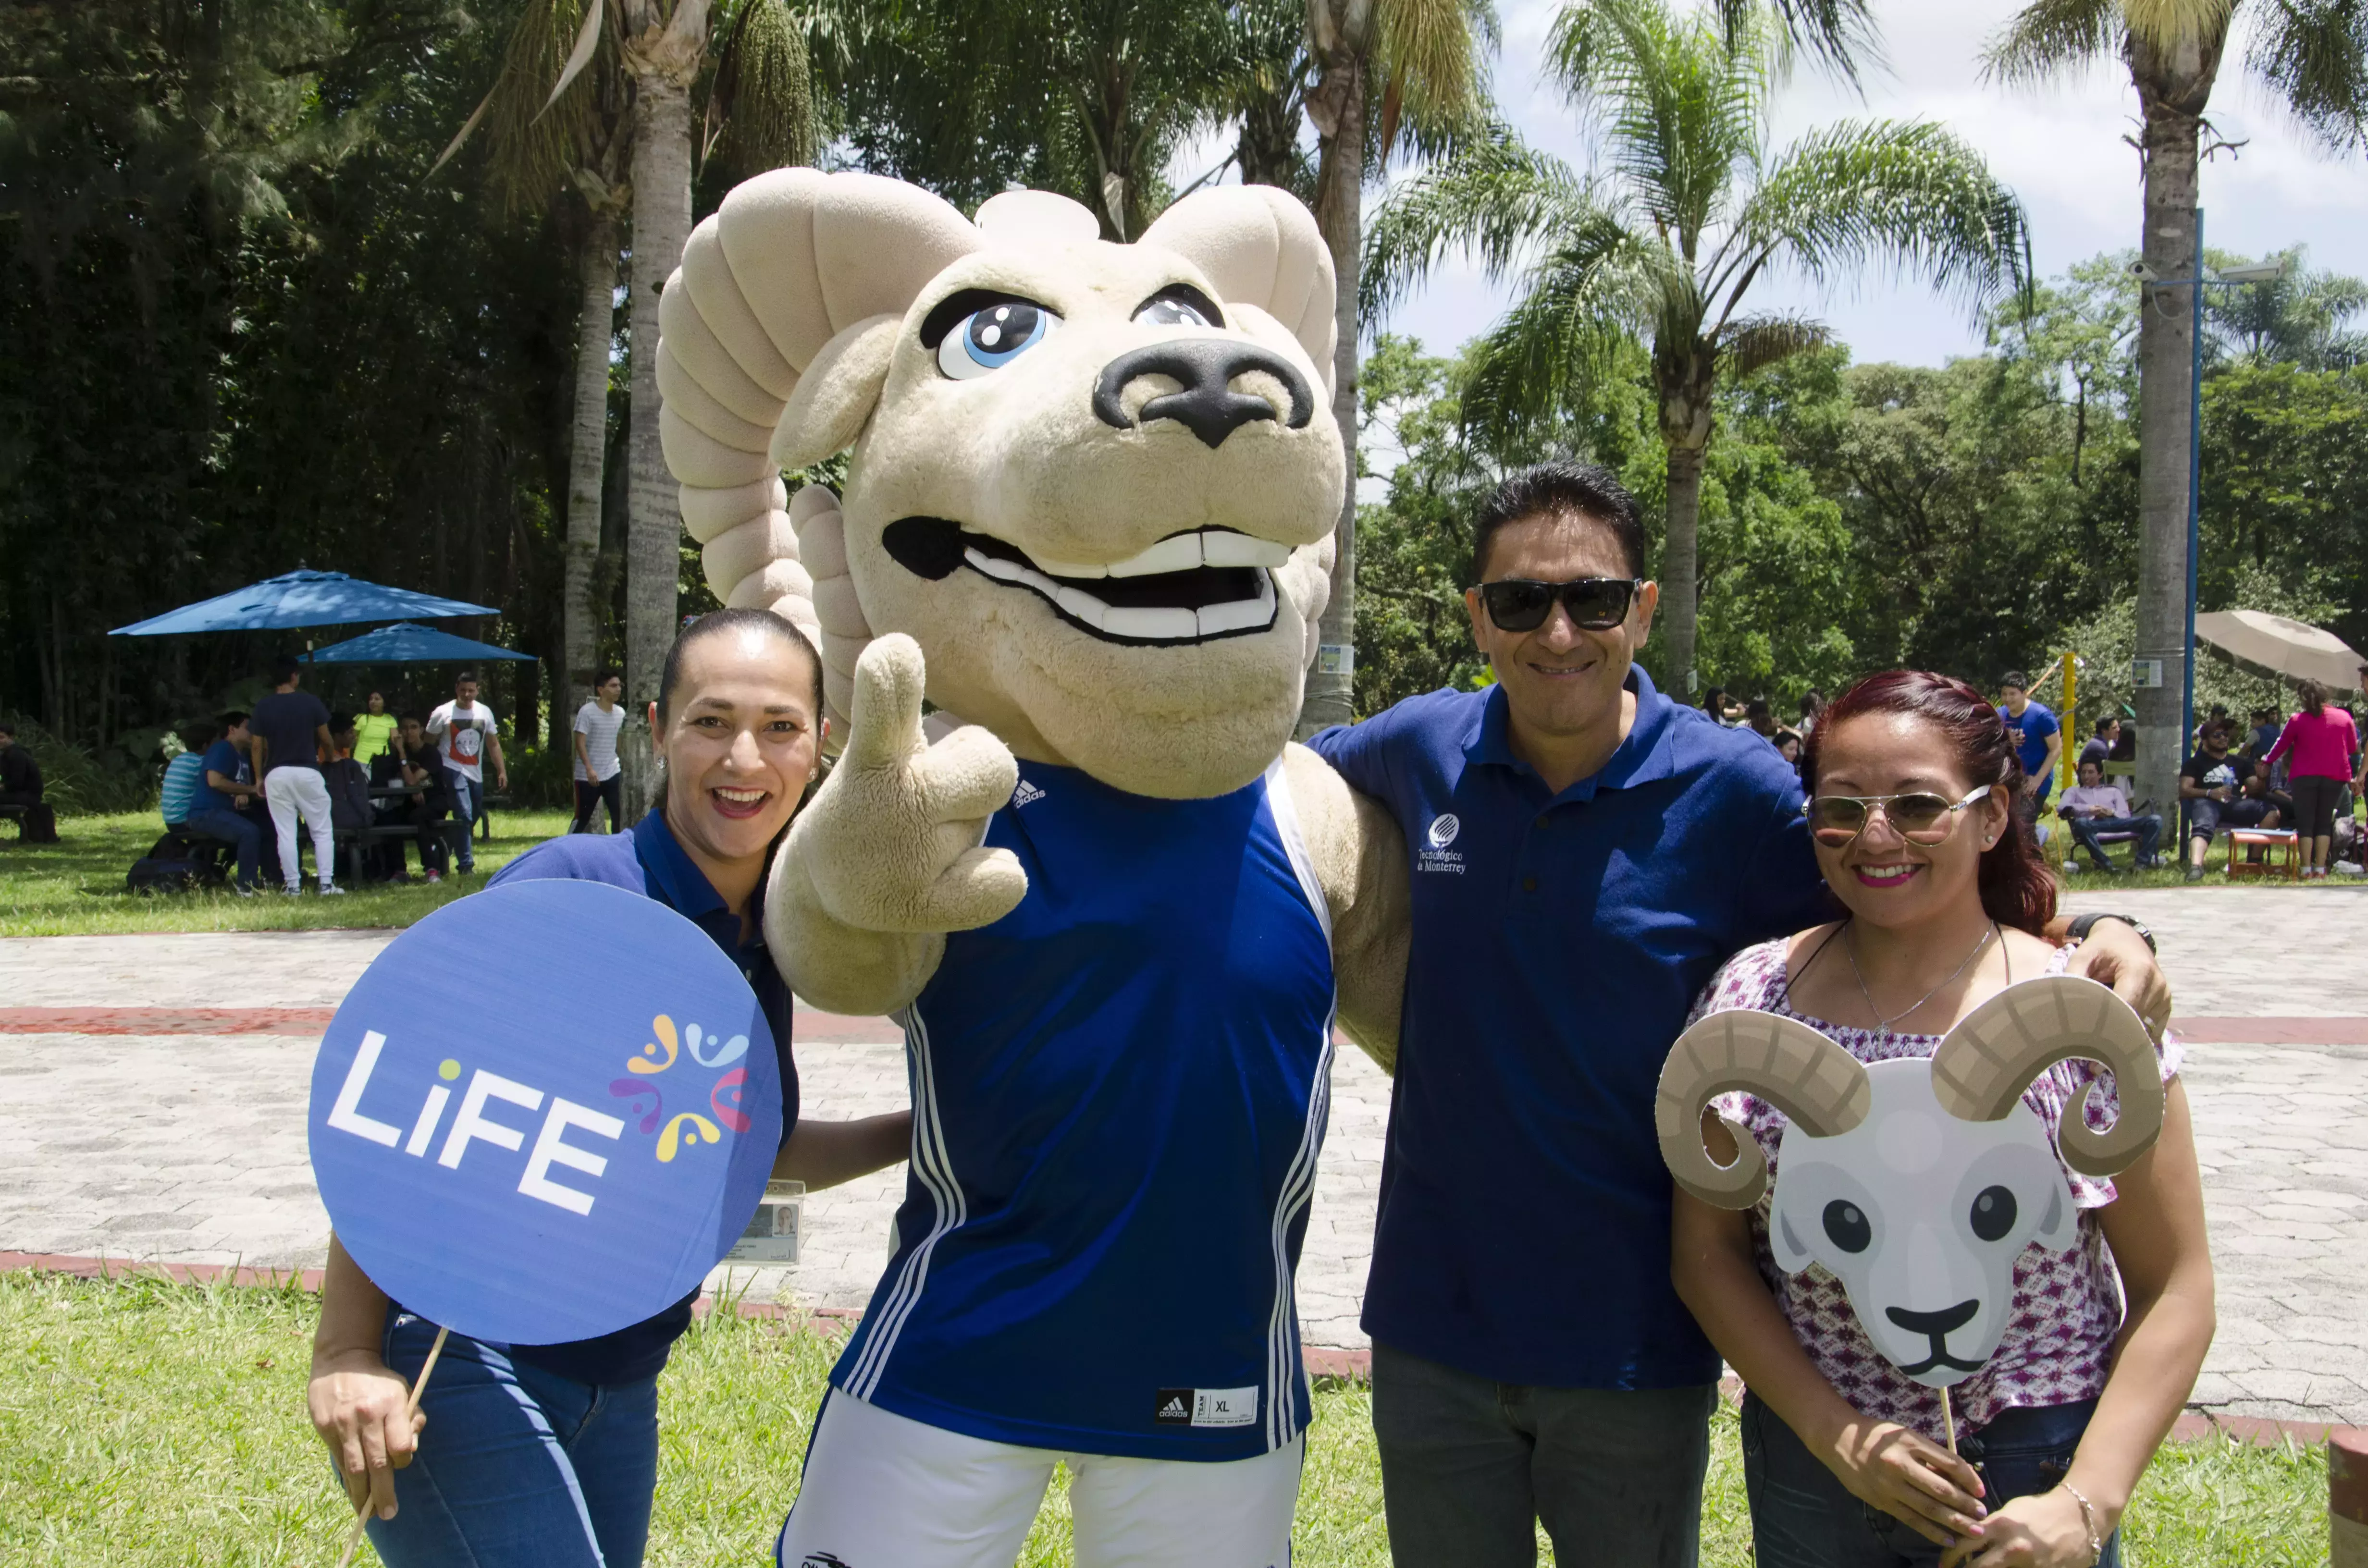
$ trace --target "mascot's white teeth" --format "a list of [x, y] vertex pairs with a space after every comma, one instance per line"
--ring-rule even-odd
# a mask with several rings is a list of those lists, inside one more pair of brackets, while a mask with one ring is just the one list
[[939, 580], [966, 566], [994, 581], [1034, 592], [1067, 622], [1104, 641], [1138, 644], [1181, 644], [1265, 631], [1274, 623], [1279, 601], [1269, 570], [1288, 563], [1291, 547], [1226, 529], [1203, 529], [1172, 536], [1120, 562], [1096, 565], [1039, 560], [1001, 538], [966, 529], [947, 518], [903, 517], [883, 531], [882, 547], [905, 569], [931, 581]]

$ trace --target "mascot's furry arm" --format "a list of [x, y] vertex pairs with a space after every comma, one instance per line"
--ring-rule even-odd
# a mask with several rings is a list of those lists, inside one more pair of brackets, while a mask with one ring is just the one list
[[[661, 435], [713, 589], [726, 603], [773, 608], [816, 641], [844, 756], [789, 835], [767, 891], [766, 935], [793, 986], [819, 1006], [852, 1013], [891, 1012], [915, 998], [939, 966], [948, 933], [992, 924], [1025, 898], [1026, 876], [1012, 855], [980, 847], [987, 819], [1011, 800], [1020, 758], [1078, 768], [1117, 790], [1156, 798], [1210, 798], [1247, 787], [1283, 755], [1285, 778], [1332, 924], [1340, 1020], [1385, 1067], [1394, 1061], [1408, 915], [1404, 841], [1392, 824], [1312, 754], [1288, 744], [1328, 588], [1332, 530], [1348, 479], [1330, 401], [1335, 289], [1328, 252], [1304, 207], [1269, 187], [1208, 189], [1176, 204], [1133, 245], [1102, 244], [1085, 208], [1044, 192], [1005, 192], [970, 221], [928, 192], [871, 176], [783, 169], [740, 186], [693, 234], [662, 299]], [[789, 498], [779, 475], [852, 447], [845, 499], [814, 485]], [[942, 710], [924, 739], [923, 695]]]

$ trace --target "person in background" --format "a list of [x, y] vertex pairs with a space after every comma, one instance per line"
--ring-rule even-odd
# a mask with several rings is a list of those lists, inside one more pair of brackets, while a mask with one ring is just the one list
[[[453, 814], [468, 828], [483, 814], [484, 796], [483, 764], [489, 759], [495, 772], [495, 789], [507, 791], [507, 771], [493, 710], [478, 701], [479, 682], [474, 671], [463, 670], [456, 676], [454, 699], [438, 706], [429, 713], [425, 733], [437, 742]], [[473, 831], [462, 833], [457, 872], [464, 876], [473, 872]]]
[[1745, 707], [1744, 727], [1773, 744], [1778, 728], [1772, 713], [1772, 705], [1764, 698], [1751, 699]]
[[2241, 751], [2249, 769], [2258, 771], [2263, 768], [2269, 753], [2275, 744], [2282, 728], [2275, 709], [2254, 709], [2249, 715], [2250, 726]]
[[2091, 738], [2084, 744], [2075, 767], [2093, 761], [2100, 765], [2114, 756], [2114, 749], [2121, 738], [2122, 723], [2118, 716], [2108, 715], [2096, 722]]
[[[369, 769], [352, 756], [359, 737], [355, 717], [340, 713], [332, 719], [330, 730], [333, 756], [322, 765], [323, 778], [330, 798], [333, 828], [358, 833], [374, 824]], [[356, 848], [356, 870], [359, 870], [359, 849]]]
[[1725, 687], [1713, 686], [1705, 691], [1701, 699], [1701, 710], [1714, 722], [1725, 727], [1732, 722], [1728, 717], [1730, 705]]
[[2194, 742], [2200, 747], [2202, 730], [2207, 725], [2217, 725], [2228, 733], [2231, 750], [2237, 749], [2237, 727], [2225, 704], [2214, 703], [2204, 719], [2198, 723]]
[[[1672, 1241], [1678, 1292], [1746, 1385], [1741, 1439], [1758, 1568], [2120, 1568], [2118, 1527], [2138, 1481], [2182, 1411], [2215, 1332], [2214, 1286], [2191, 1115], [2175, 1042], [2155, 1050], [2166, 1100], [2154, 1145], [2111, 1180], [2067, 1172], [2077, 1242], [2059, 1254], [2029, 1241], [2014, 1264], [2005, 1334], [1985, 1365], [1951, 1389], [1953, 1433], [1943, 1426], [1941, 1401], [1876, 1351], [1839, 1281], [1821, 1267], [1786, 1276], [1776, 1267], [1768, 1200], [1745, 1212], [1714, 1208], [1684, 1190], [1676, 1195]], [[1703, 991], [1695, 1017], [1737, 1008], [1769, 1009], [1808, 1025], [1862, 1063], [1933, 1057], [1948, 1030], [2017, 980], [2066, 971], [2069, 950], [2045, 937], [2057, 892], [2028, 824], [2004, 800], [2021, 766], [1991, 708], [1971, 687], [1940, 675], [1898, 671], [1871, 676], [1836, 700], [1811, 749], [1809, 820], [1820, 869], [1846, 915], [1737, 953]], [[2064, 1119], [2115, 1108], [2107, 1069], [2083, 1058], [2043, 1070], [2019, 1101], [2054, 1140]], [[1759, 1096], [1736, 1091], [1711, 1103], [1751, 1135], [1778, 1182], [1785, 1112]], [[1738, 1153], [1727, 1126], [1706, 1114], [1702, 1124], [1710, 1157], [1731, 1163]], [[1867, 1219], [1839, 1199], [1826, 1208], [1827, 1230]], [[1903, 1249], [1946, 1246], [1917, 1233]]]
[[2314, 679], [2300, 684], [2301, 710], [2292, 716], [2256, 771], [2267, 771], [2282, 758], [2288, 759], [2288, 790], [2294, 801], [2294, 824], [2298, 834], [2305, 878], [2327, 878], [2337, 799], [2347, 785], [2360, 782], [2360, 738], [2354, 719], [2347, 710], [2330, 702], [2328, 688]]
[[1826, 700], [1818, 688], [1812, 687], [1800, 699], [1799, 716], [1793, 727], [1804, 740], [1814, 733], [1815, 727], [1826, 705]]
[[609, 834], [621, 831], [621, 767], [616, 745], [626, 715], [620, 703], [622, 690], [621, 672], [605, 666], [598, 674], [591, 699], [579, 707], [573, 727], [575, 814], [570, 833], [588, 833], [595, 808], [606, 804]]
[[1773, 743], [1779, 754], [1789, 764], [1797, 767], [1801, 759], [1804, 744], [1804, 735], [1793, 730], [1788, 728], [1778, 730], [1773, 737]]
[[[697, 1290], [643, 1323], [597, 1339], [549, 1346], [500, 1345], [451, 1335], [419, 1410], [435, 1435], [423, 1460], [413, 1462], [418, 1426], [405, 1415], [410, 1380], [418, 1374], [437, 1329], [387, 1297], [332, 1238], [307, 1394], [312, 1422], [335, 1456], [352, 1508], [370, 1504], [371, 1542], [390, 1568], [636, 1568], [643, 1562], [659, 1459], [659, 1373], [690, 1321]], [[803, 1119], [792, 1045], [792, 997], [759, 931], [771, 857], [819, 767], [825, 729], [820, 658], [791, 624], [766, 610], [727, 609], [703, 617], [676, 641], [661, 674], [654, 744], [666, 767], [664, 800], [627, 834], [557, 837], [504, 866], [495, 885], [547, 878], [602, 882], [666, 905], [698, 925], [746, 976], [771, 1026], [781, 1082], [783, 1138], [772, 1173], [821, 1188], [905, 1161], [913, 1135], [909, 1110], [844, 1122]], [[653, 1247], [677, 1247], [680, 1238], [651, 1236]]]
[[17, 743], [15, 726], [0, 722], [0, 805], [23, 807], [19, 841], [28, 844], [53, 844], [58, 842], [53, 810], [44, 802], [45, 783], [41, 770], [30, 752]]
[[2019, 671], [2009, 672], [2001, 682], [2001, 699], [1998, 710], [2014, 740], [2024, 774], [2020, 802], [2027, 821], [2035, 822], [2053, 788], [2055, 769], [2063, 745], [2060, 724], [2051, 710], [2029, 699], [2030, 676]]
[[176, 731], [176, 737], [183, 749], [167, 762], [160, 788], [160, 812], [166, 828], [178, 829], [185, 825], [197, 794], [204, 783], [204, 754], [215, 735], [212, 724], [197, 721]]
[[251, 741], [246, 712], [233, 710], [218, 716], [218, 733], [202, 754], [199, 784], [184, 824], [186, 830], [233, 845], [236, 869], [233, 891], [238, 896], [251, 896], [257, 892], [258, 863], [266, 841], [261, 824], [250, 810], [239, 810], [262, 794], [250, 781], [246, 756]]
[[2113, 869], [2099, 836], [2108, 833], [2128, 833], [2136, 835], [2135, 867], [2141, 869], [2156, 867], [2163, 823], [2157, 814], [2135, 815], [2122, 789], [2104, 782], [2101, 759], [2084, 756], [2078, 766], [2078, 786], [2065, 792], [2057, 808], [2078, 847], [2087, 851], [2099, 871]]
[[368, 693], [365, 710], [354, 718], [356, 739], [352, 754], [353, 759], [367, 767], [392, 746], [398, 726], [398, 720], [387, 709], [383, 692], [374, 689]]
[[[416, 712], [402, 715], [393, 744], [370, 764], [370, 784], [377, 790], [399, 785], [411, 786], [410, 795], [378, 798], [374, 819], [378, 825], [413, 825], [425, 881], [438, 881], [449, 858], [447, 842], [438, 825], [449, 810], [439, 754], [425, 734], [425, 719]], [[381, 858], [381, 873], [393, 881], [408, 881], [401, 840], [385, 840], [372, 846]]]
[[301, 892], [301, 855], [295, 832], [300, 815], [309, 831], [314, 850], [317, 892], [323, 896], [339, 896], [344, 891], [335, 881], [336, 858], [331, 804], [320, 765], [334, 753], [328, 729], [330, 714], [317, 697], [301, 690], [302, 665], [294, 658], [281, 657], [271, 666], [275, 691], [259, 700], [248, 722], [256, 768], [274, 827], [284, 889], [290, 895]]
[[2228, 755], [2229, 735], [2225, 727], [2207, 723], [2202, 733], [2199, 751], [2182, 766], [2179, 786], [2180, 797], [2189, 811], [2187, 882], [2203, 881], [2204, 856], [2221, 826], [2221, 812], [2240, 795], [2240, 765]]

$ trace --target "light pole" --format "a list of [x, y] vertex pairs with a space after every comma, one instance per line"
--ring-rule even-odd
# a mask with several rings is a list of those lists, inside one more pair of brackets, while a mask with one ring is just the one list
[[2191, 405], [2186, 557], [2185, 623], [2181, 659], [2183, 687], [2179, 748], [2182, 756], [2193, 734], [2195, 639], [2200, 551], [2201, 381], [2204, 290], [2209, 287], [2230, 287], [2276, 280], [2283, 276], [2287, 263], [2282, 258], [2207, 273], [2204, 267], [2203, 239], [2203, 210], [2193, 209], [2196, 276], [2166, 279], [2154, 276], [2143, 262], [2133, 264], [2131, 271], [2149, 287], [2166, 291], [2183, 286], [2191, 289], [2192, 327]]

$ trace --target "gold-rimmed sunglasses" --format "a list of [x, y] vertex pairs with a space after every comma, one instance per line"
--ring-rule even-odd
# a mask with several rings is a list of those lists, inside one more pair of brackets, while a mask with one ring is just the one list
[[1900, 836], [1916, 844], [1933, 845], [1944, 841], [1952, 832], [1957, 813], [1987, 796], [1994, 786], [1984, 784], [1953, 803], [1936, 792], [1918, 791], [1867, 797], [1835, 795], [1816, 796], [1804, 801], [1803, 808], [1816, 843], [1829, 848], [1844, 848], [1862, 834], [1878, 808]]

